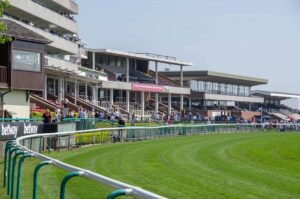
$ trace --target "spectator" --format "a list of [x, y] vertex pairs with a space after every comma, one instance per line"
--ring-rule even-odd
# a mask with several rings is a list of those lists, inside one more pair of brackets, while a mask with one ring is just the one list
[[57, 109], [55, 112], [55, 122], [58, 122], [56, 123], [61, 122], [62, 116], [61, 117], [60, 109]]
[[[125, 127], [125, 122], [121, 116], [118, 118], [118, 124], [119, 128], [121, 128]], [[123, 130], [121, 129], [119, 129], [119, 134], [118, 138], [120, 142], [122, 142]]]
[[68, 108], [69, 101], [66, 97], [63, 102], [64, 108]]
[[50, 110], [49, 112], [49, 109], [46, 109], [46, 110], [42, 116], [43, 118], [44, 123], [47, 124], [52, 122]]

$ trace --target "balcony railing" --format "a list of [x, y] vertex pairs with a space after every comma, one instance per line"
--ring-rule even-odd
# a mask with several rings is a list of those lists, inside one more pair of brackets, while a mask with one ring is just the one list
[[72, 41], [68, 39], [52, 33], [26, 23], [15, 18], [9, 17], [10, 16], [5, 16], [5, 18], [7, 18], [39, 34], [42, 36], [43, 36], [52, 41], [49, 45], [57, 49], [59, 49], [65, 52], [76, 55], [78, 54], [78, 46], [77, 42], [73, 41]]
[[[38, 3], [31, 0], [21, 0], [23, 1], [15, 0], [11, 0], [9, 1], [12, 7], [12, 9], [8, 9], [7, 12], [14, 12], [10, 14], [12, 14], [18, 16], [22, 16], [22, 18], [29, 20], [34, 16], [45, 21], [41, 23], [49, 23], [49, 25], [54, 24], [64, 30], [73, 33], [77, 33], [78, 31], [78, 27], [75, 21], [54, 11], [47, 8]], [[24, 11], [19, 13], [18, 9]], [[24, 12], [27, 13], [25, 16]], [[17, 9], [13, 9], [13, 8], [17, 8]]]
[[49, 56], [51, 55], [46, 55], [45, 58], [45, 66], [53, 67], [54, 68], [58, 68], [64, 70], [76, 72], [78, 72], [78, 65], [69, 61], [65, 60], [55, 57]]
[[8, 83], [8, 68], [5, 66], [0, 66], [0, 83]]

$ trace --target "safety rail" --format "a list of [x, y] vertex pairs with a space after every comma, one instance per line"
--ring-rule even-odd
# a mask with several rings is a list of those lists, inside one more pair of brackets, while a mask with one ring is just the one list
[[[89, 170], [84, 169], [71, 165], [65, 163], [61, 161], [47, 156], [41, 153], [42, 151], [54, 149], [60, 150], [62, 148], [70, 149], [74, 144], [74, 136], [80, 135], [93, 134], [93, 142], [88, 144], [105, 143], [110, 143], [127, 141], [131, 142], [136, 141], [174, 137], [189, 135], [197, 135], [217, 132], [218, 133], [251, 132], [255, 132], [264, 128], [269, 128], [269, 126], [258, 124], [211, 124], [209, 125], [179, 125], [152, 127], [138, 127], [116, 128], [108, 128], [88, 130], [68, 132], [52, 133], [29, 135], [17, 138], [15, 141], [8, 141], [5, 148], [4, 169], [4, 187], [7, 187], [7, 193], [14, 199], [14, 186], [15, 172], [18, 171], [17, 177], [16, 198], [20, 198], [22, 168], [22, 164], [26, 158], [33, 157], [37, 158], [43, 162], [36, 166], [34, 173], [33, 192], [33, 198], [37, 199], [38, 172], [43, 166], [52, 165], [70, 172], [64, 178], [61, 184], [60, 195], [61, 199], [65, 198], [65, 188], [68, 181], [74, 177], [80, 176], [93, 180], [108, 186], [118, 189], [106, 197], [110, 199], [123, 195], [130, 195], [137, 198], [154, 199], [165, 199], [165, 197], [156, 194], [145, 190], [139, 187], [124, 183], [99, 174]], [[278, 124], [275, 127], [281, 130], [283, 127], [287, 130], [299, 130], [299, 124], [293, 125]], [[96, 142], [96, 135], [101, 133], [101, 139]], [[80, 147], [82, 143], [79, 141], [76, 147]], [[17, 170], [17, 157], [20, 156]], [[107, 141], [107, 132], [110, 138]], [[103, 139], [106, 134], [106, 140]], [[68, 143], [64, 146], [62, 143]]]

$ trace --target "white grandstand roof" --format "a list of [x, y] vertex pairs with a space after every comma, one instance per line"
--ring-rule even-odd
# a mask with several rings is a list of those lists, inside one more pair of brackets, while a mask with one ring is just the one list
[[262, 96], [272, 98], [277, 98], [282, 100], [286, 99], [290, 99], [295, 98], [300, 99], [300, 94], [295, 94], [282, 92], [266, 91], [258, 90], [254, 90], [256, 91], [252, 91], [251, 94], [254, 95]]
[[168, 64], [186, 66], [193, 66], [193, 63], [186, 61], [178, 60], [178, 59], [174, 57], [158, 55], [154, 54], [144, 53], [135, 53], [122, 51], [109, 49], [87, 49], [88, 51], [97, 53], [108, 54], [118, 56], [133, 58], [156, 62]]

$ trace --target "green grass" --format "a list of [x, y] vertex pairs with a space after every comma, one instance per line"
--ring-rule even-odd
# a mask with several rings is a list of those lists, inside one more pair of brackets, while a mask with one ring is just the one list
[[[67, 152], [51, 153], [54, 157], [71, 164], [95, 171], [103, 175], [141, 187], [169, 198], [187, 199], [214, 198], [271, 198], [300, 198], [300, 133], [240, 133], [238, 134], [213, 134], [198, 136], [184, 137], [134, 143], [118, 144], [113, 144], [84, 148]], [[86, 179], [78, 178], [72, 180], [67, 189], [67, 198], [72, 199], [104, 198], [112, 190]], [[39, 187], [39, 198], [46, 199], [58, 198], [60, 181], [65, 172], [49, 166], [43, 169], [40, 178], [40, 185], [45, 184]], [[25, 163], [25, 173], [22, 180], [23, 185], [22, 198], [30, 198], [31, 194], [32, 166], [38, 161], [30, 160]], [[0, 198], [4, 198], [4, 189], [0, 188]], [[3, 164], [1, 164], [0, 173], [2, 186]]]

